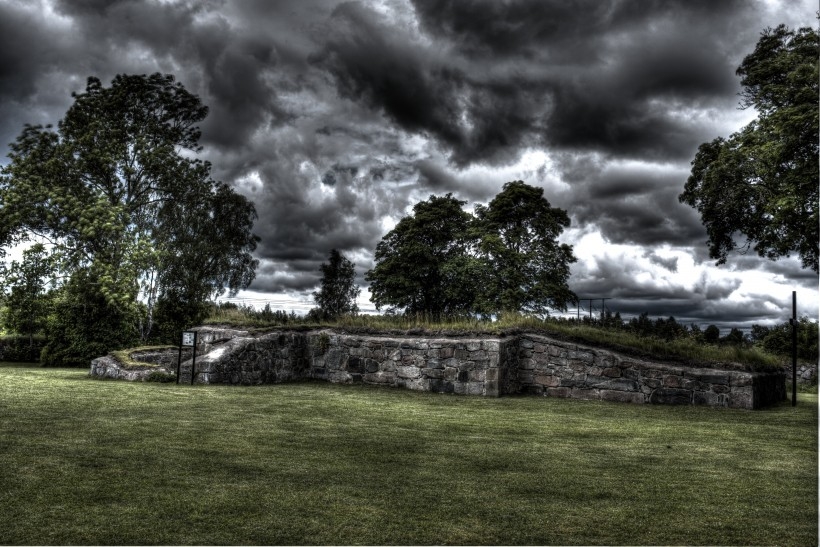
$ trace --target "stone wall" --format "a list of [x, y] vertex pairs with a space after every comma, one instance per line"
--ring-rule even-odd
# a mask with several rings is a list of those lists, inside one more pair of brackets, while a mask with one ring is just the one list
[[445, 339], [362, 337], [323, 332], [307, 335], [310, 359], [310, 377], [333, 382], [372, 384], [426, 391], [498, 397], [507, 392], [509, 374], [507, 362], [501, 358], [514, 341], [493, 339]]
[[[541, 335], [527, 334], [503, 338], [433, 338], [366, 336], [342, 334], [330, 331], [295, 332], [291, 331], [275, 332], [254, 336], [247, 332], [204, 328], [200, 329], [195, 383], [253, 384], [274, 383], [303, 379], [314, 379], [340, 383], [360, 383], [427, 391], [496, 397], [521, 394], [639, 403], [702, 405], [742, 408], [759, 408], [786, 399], [785, 376], [782, 372], [772, 373], [747, 372], [738, 366], [725, 369], [692, 367], [638, 359], [614, 352], [555, 340]], [[116, 376], [107, 360], [104, 369], [96, 359], [91, 375]], [[180, 381], [190, 383], [191, 360], [182, 365]]]
[[738, 408], [759, 408], [785, 399], [785, 375], [747, 372], [738, 367], [734, 370], [707, 368], [696, 368], [637, 359], [610, 351], [562, 342], [535, 335], [523, 335], [518, 340], [518, 392], [583, 399], [595, 399], [635, 403], [684, 404], [733, 407]]

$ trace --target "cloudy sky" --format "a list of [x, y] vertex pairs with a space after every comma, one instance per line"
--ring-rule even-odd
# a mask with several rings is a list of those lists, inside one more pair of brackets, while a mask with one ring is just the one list
[[793, 258], [774, 262], [739, 254], [719, 268], [707, 257], [705, 231], [695, 210], [677, 202], [699, 143], [735, 132], [755, 117], [755, 112], [738, 109], [739, 80], [734, 71], [767, 26], [815, 26], [816, 1], [612, 0], [465, 0], [325, 1], [0, 0], [0, 163], [25, 123], [57, 123], [91, 75], [109, 84], [115, 74], [171, 73], [211, 109], [202, 127], [203, 156], [214, 164], [214, 178], [230, 183], [254, 202], [260, 217], [254, 230], [261, 238], [257, 279], [236, 301], [300, 312], [310, 309], [322, 262], [333, 247], [355, 262], [363, 310], [373, 310], [362, 275], [371, 267], [375, 245], [417, 201], [449, 192], [472, 204], [488, 202], [511, 179], [542, 187], [550, 203], [568, 210], [573, 225], [560, 238], [576, 250], [570, 286], [581, 298], [608, 297], [607, 307], [627, 315], [641, 313], [727, 327], [784, 320], [790, 313], [791, 291], [797, 289], [801, 314], [818, 315], [818, 277]]

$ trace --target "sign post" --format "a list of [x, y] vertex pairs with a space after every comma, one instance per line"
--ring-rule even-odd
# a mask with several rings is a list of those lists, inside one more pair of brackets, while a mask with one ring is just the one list
[[181, 360], [183, 347], [192, 347], [191, 382], [192, 386], [194, 382], [195, 372], [196, 346], [198, 335], [197, 331], [184, 331], [182, 334], [182, 338], [179, 353], [177, 372], [177, 384], [180, 384]]
[[792, 406], [796, 406], [797, 402], [797, 330], [798, 326], [797, 315], [797, 302], [796, 291], [792, 291], [792, 317], [790, 322], [792, 327], [791, 332], [792, 372]]

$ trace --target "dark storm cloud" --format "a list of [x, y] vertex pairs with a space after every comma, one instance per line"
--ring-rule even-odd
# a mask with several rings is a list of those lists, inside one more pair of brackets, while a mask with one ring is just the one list
[[632, 2], [611, 5], [595, 1], [579, 6], [562, 2], [415, 2], [417, 13], [431, 43], [412, 37], [410, 31], [396, 28], [362, 5], [350, 3], [335, 9], [329, 39], [313, 60], [331, 72], [341, 95], [382, 111], [403, 129], [431, 136], [452, 153], [451, 158], [459, 167], [475, 162], [494, 164], [513, 161], [522, 147], [549, 144], [563, 148], [593, 150], [629, 157], [686, 158], [703, 139], [697, 127], [685, 127], [669, 112], [674, 105], [725, 106], [725, 97], [738, 89], [733, 73], [737, 55], [723, 39], [737, 34], [745, 5], [726, 2], [716, 5]]
[[[738, 79], [733, 72], [765, 26], [794, 22], [793, 9], [759, 2], [667, 1], [574, 2], [531, 0], [337, 2], [321, 0], [266, 1], [45, 0], [0, 2], [0, 148], [16, 138], [25, 123], [57, 123], [71, 103], [70, 92], [83, 90], [88, 76], [98, 76], [106, 85], [117, 74], [171, 73], [211, 109], [202, 126], [203, 159], [212, 161], [214, 178], [230, 183], [253, 201], [260, 216], [254, 229], [262, 238], [256, 254], [262, 263], [252, 288], [309, 298], [331, 247], [354, 259], [360, 284], [379, 240], [417, 201], [450, 192], [472, 205], [492, 198], [506, 181], [520, 179], [543, 186], [551, 203], [568, 210], [579, 233], [600, 233], [608, 244], [636, 245], [640, 264], [600, 263], [574, 269], [573, 280], [582, 291], [606, 290], [631, 302], [645, 302], [661, 315], [699, 313], [716, 317], [736, 304], [726, 301], [736, 281], [710, 280], [700, 289], [667, 280], [683, 274], [685, 261], [669, 256], [668, 248], [690, 249], [696, 264], [712, 268], [705, 249], [706, 234], [695, 211], [676, 202], [697, 145], [738, 128], [728, 125], [737, 104]], [[739, 278], [749, 272], [816, 288], [816, 277], [801, 270], [795, 260], [767, 262], [748, 255], [723, 268]], [[514, 166], [532, 150], [544, 155], [543, 165]], [[749, 305], [736, 313], [772, 311]]]
[[556, 197], [559, 205], [568, 210], [576, 225], [596, 225], [606, 239], [614, 243], [630, 243], [652, 247], [663, 244], [686, 245], [700, 244], [706, 240], [706, 233], [696, 212], [691, 208], [679, 203], [678, 198], [686, 173], [679, 168], [635, 162], [621, 162], [605, 161], [598, 155], [564, 154], [558, 157], [557, 168], [563, 179], [570, 184], [570, 190]]

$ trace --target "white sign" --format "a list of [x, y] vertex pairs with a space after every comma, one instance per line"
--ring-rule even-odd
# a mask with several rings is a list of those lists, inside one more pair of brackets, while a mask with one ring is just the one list
[[188, 331], [182, 333], [182, 346], [187, 346], [191, 347], [195, 345], [195, 332], [186, 332]]

